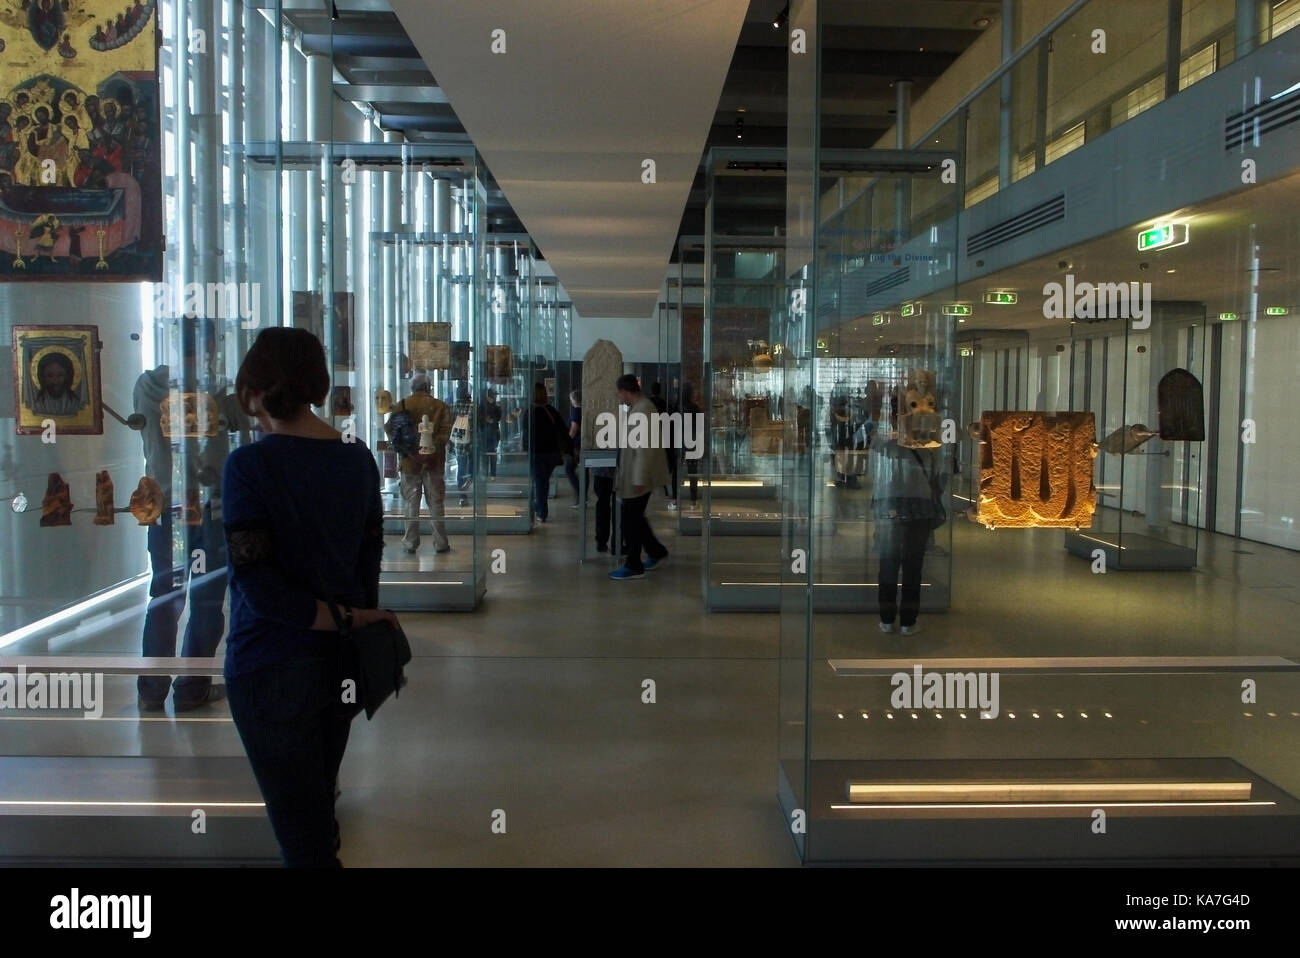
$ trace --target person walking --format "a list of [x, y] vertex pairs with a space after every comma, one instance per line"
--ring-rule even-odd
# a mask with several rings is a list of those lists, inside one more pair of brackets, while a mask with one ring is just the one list
[[562, 415], [550, 404], [548, 394], [544, 384], [539, 382], [534, 387], [529, 428], [523, 436], [525, 450], [532, 453], [533, 499], [533, 510], [539, 522], [544, 523], [550, 518], [548, 504], [550, 479], [554, 469], [562, 463], [564, 452], [571, 447], [568, 432]]
[[384, 527], [379, 473], [369, 448], [355, 436], [347, 439], [311, 411], [328, 396], [330, 379], [320, 340], [304, 329], [277, 327], [263, 330], [245, 357], [235, 382], [241, 408], [260, 422], [264, 438], [235, 449], [226, 460], [222, 480], [225, 534], [229, 552], [231, 619], [224, 669], [230, 710], [266, 806], [286, 867], [338, 867], [341, 841], [335, 816], [336, 782], [356, 707], [342, 703], [343, 645], [326, 599], [340, 604], [345, 618], [357, 628], [396, 617], [377, 606]]
[[[403, 547], [406, 554], [415, 554], [421, 542], [419, 522], [422, 493], [427, 502], [432, 521], [435, 550], [439, 554], [451, 551], [445, 524], [446, 464], [446, 448], [451, 432], [451, 415], [448, 405], [431, 395], [428, 376], [417, 373], [411, 380], [411, 394], [393, 406], [384, 428], [400, 458], [400, 489], [405, 508]], [[431, 454], [419, 453], [418, 428], [426, 415], [432, 427]]]
[[[654, 569], [668, 558], [669, 552], [656, 537], [645, 516], [650, 497], [656, 488], [665, 484], [668, 477], [667, 462], [660, 448], [631, 446], [620, 449], [614, 489], [621, 502], [621, 520], [622, 534], [626, 547], [626, 560], [624, 565], [610, 573], [610, 579], [623, 580], [643, 577], [646, 571]], [[649, 426], [657, 409], [650, 399], [644, 396], [634, 375], [626, 374], [617, 379], [616, 388], [620, 402], [629, 407], [629, 433], [635, 428], [633, 417], [640, 416], [647, 425], [641, 434], [652, 435]], [[643, 550], [648, 558], [642, 562]]]
[[581, 460], [581, 389], [574, 389], [569, 394], [571, 410], [568, 422], [568, 450], [564, 456], [564, 470], [573, 490], [575, 499], [572, 508], [576, 509], [581, 506], [579, 477], [577, 473]]

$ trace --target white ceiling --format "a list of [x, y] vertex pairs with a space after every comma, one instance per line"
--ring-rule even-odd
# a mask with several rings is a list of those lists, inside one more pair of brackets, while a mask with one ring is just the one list
[[[512, 0], [393, 0], [391, 4], [507, 198], [583, 316], [652, 318], [678, 229], [749, 2], [745, 0], [549, 0], [527, 4]], [[656, 183], [642, 183], [644, 159], [655, 160]], [[505, 30], [505, 53], [492, 53], [493, 30]]]

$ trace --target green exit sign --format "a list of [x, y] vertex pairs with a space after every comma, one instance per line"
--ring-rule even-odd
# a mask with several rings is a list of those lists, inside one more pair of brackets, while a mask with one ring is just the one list
[[881, 313], [877, 313], [873, 315], [872, 322], [873, 326], [883, 326], [885, 323], [885, 316]]
[[970, 317], [973, 313], [973, 308], [969, 305], [953, 303], [955, 304], [947, 304], [942, 307], [942, 314], [947, 316]]
[[1287, 307], [1266, 307], [1265, 314], [1269, 316], [1280, 316], [1287, 315], [1289, 311]]
[[1013, 305], [1018, 303], [1018, 294], [1010, 291], [991, 291], [985, 293], [984, 300], [985, 304], [998, 305]]
[[900, 309], [900, 315], [905, 318], [911, 317], [918, 314], [920, 306], [919, 303], [910, 302], [902, 305]]
[[1238, 314], [1231, 312], [1223, 312], [1219, 314], [1219, 321], [1234, 321], [1238, 319]]
[[1180, 246], [1189, 243], [1189, 231], [1186, 223], [1172, 223], [1155, 227], [1140, 233], [1138, 237], [1138, 251], [1143, 252], [1158, 249]]
[[974, 347], [964, 346], [959, 348], [959, 356], [963, 358], [968, 358], [973, 356], [974, 352]]

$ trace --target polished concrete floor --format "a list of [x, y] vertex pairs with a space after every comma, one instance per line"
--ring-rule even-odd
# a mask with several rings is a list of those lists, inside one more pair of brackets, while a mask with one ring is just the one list
[[[404, 614], [414, 651], [407, 689], [371, 722], [356, 721], [342, 776], [343, 859], [347, 865], [678, 865], [793, 866], [799, 863], [777, 800], [778, 741], [788, 757], [802, 737], [802, 700], [779, 691], [803, 688], [802, 615], [703, 612], [702, 538], [676, 535], [677, 518], [656, 499], [651, 520], [672, 552], [669, 562], [640, 581], [610, 582], [608, 557], [577, 563], [577, 515], [562, 492], [547, 523], [527, 536], [489, 537], [485, 547], [505, 550], [506, 572], [490, 576], [487, 599], [475, 613]], [[1115, 723], [1104, 730], [1072, 713], [1047, 733], [1005, 718], [964, 731], [951, 723], [848, 726], [843, 719], [887, 705], [887, 685], [837, 676], [826, 664], [833, 658], [1084, 655], [1276, 655], [1300, 661], [1300, 554], [1220, 537], [1202, 537], [1201, 567], [1192, 573], [1090, 573], [1087, 563], [1067, 556], [1058, 530], [987, 532], [959, 519], [952, 526], [952, 611], [924, 618], [925, 631], [914, 639], [881, 635], [871, 615], [817, 616], [810, 711], [817, 758], [1085, 756], [1229, 755], [1300, 794], [1300, 688], [1294, 671], [1262, 674], [1260, 706], [1241, 707], [1235, 675], [1119, 679], [1082, 675], [1007, 680], [1003, 695], [1019, 708], [1114, 709]], [[12, 755], [240, 755], [240, 745], [223, 704], [199, 712], [138, 719], [130, 677], [110, 679], [106, 721], [87, 723], [4, 714], [0, 751]], [[47, 646], [27, 641], [5, 654], [137, 652], [140, 615], [129, 608]], [[779, 555], [779, 538], [748, 537], [723, 544], [759, 555]], [[654, 682], [655, 702], [642, 702], [646, 680]]]

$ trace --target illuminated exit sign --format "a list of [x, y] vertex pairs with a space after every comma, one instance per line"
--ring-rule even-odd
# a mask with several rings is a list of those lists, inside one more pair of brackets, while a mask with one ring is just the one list
[[901, 317], [906, 318], [916, 315], [920, 312], [921, 303], [912, 302], [901, 305], [900, 312]]
[[973, 308], [967, 304], [947, 304], [942, 307], [942, 314], [947, 316], [970, 317], [973, 313]]
[[973, 356], [974, 352], [974, 348], [969, 346], [964, 346], [959, 348], [959, 356], [962, 358], [968, 358]]
[[1269, 316], [1281, 316], [1288, 315], [1289, 311], [1287, 307], [1266, 307], [1265, 314]]
[[873, 326], [883, 326], [885, 323], [885, 316], [881, 313], [877, 313], [873, 315], [872, 322]]
[[1138, 237], [1138, 251], [1143, 252], [1157, 249], [1174, 247], [1184, 245], [1189, 242], [1189, 233], [1187, 223], [1173, 223], [1163, 225], [1141, 232]]
[[997, 305], [1013, 305], [1018, 303], [1018, 294], [1010, 291], [991, 291], [984, 294], [984, 301], [986, 304]]

